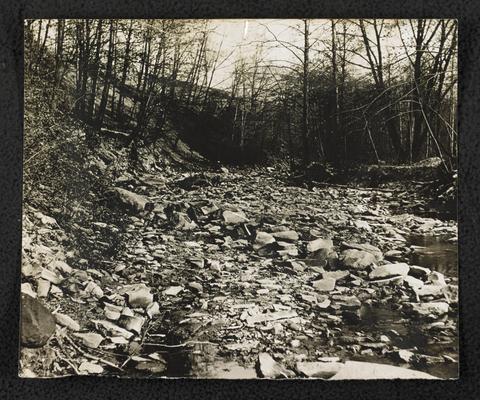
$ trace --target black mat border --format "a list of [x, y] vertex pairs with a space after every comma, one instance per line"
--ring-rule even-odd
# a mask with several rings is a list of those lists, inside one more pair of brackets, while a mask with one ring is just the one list
[[[92, 1], [54, 0], [19, 2], [3, 0], [0, 4], [0, 287], [0, 399], [103, 399], [146, 399], [163, 398], [208, 399], [231, 398], [254, 399], [264, 398], [279, 399], [392, 399], [476, 399], [480, 398], [479, 349], [480, 325], [479, 233], [480, 229], [478, 207], [479, 203], [480, 123], [480, 22], [479, 1], [438, 0], [432, 1], [390, 0], [334, 1], [292, 0], [270, 1], [242, 1], [236, 2], [220, 0], [186, 1], [124, 1], [102, 0]], [[29, 380], [16, 378], [17, 364], [18, 301], [20, 257], [22, 123], [23, 94], [22, 18], [96, 18], [300, 18], [306, 16], [312, 18], [376, 17], [381, 18], [459, 18], [460, 82], [459, 112], [460, 128], [460, 185], [459, 216], [461, 308], [461, 378], [457, 381], [428, 382], [420, 381], [371, 381], [359, 382], [281, 381], [150, 380], [79, 377], [53, 380]]]

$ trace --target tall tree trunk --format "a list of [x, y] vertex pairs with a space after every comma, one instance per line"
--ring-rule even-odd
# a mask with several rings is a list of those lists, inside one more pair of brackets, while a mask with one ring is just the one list
[[128, 67], [130, 63], [130, 57], [131, 41], [133, 29], [133, 20], [130, 20], [130, 24], [128, 29], [125, 46], [125, 50], [123, 64], [122, 69], [121, 80], [119, 86], [119, 97], [117, 107], [117, 118], [122, 118], [123, 111], [124, 107], [124, 103], [125, 95], [124, 97], [125, 90], [125, 86], [128, 73], [129, 69]]
[[86, 109], [85, 111], [88, 80], [90, 71], [89, 72], [90, 66], [90, 30], [91, 28], [89, 19], [85, 19], [84, 24], [85, 28], [84, 51], [82, 63], [83, 63], [82, 72], [83, 73], [80, 97], [80, 106], [79, 104], [80, 115], [82, 119], [86, 119]]
[[[338, 143], [339, 112], [339, 98], [337, 80], [337, 50], [336, 27], [336, 23], [332, 18], [331, 23], [331, 30], [332, 52], [331, 56], [332, 60], [332, 92], [333, 112], [331, 118], [332, 123], [331, 126], [331, 138], [334, 143]], [[336, 145], [335, 153], [338, 155], [334, 159], [337, 163], [342, 161], [338, 154], [341, 154], [341, 149], [338, 149]]]
[[84, 39], [84, 25], [82, 21], [77, 21], [75, 26], [76, 30], [76, 50], [77, 54], [76, 61], [76, 74], [75, 105], [75, 110], [78, 116], [81, 117], [82, 88], [83, 84], [82, 81], [84, 77], [84, 73], [83, 70], [85, 66], [84, 59], [85, 48]]
[[302, 90], [303, 94], [302, 115], [302, 130], [303, 152], [303, 161], [304, 167], [308, 165], [310, 161], [309, 142], [309, 126], [308, 122], [309, 118], [309, 114], [308, 110], [309, 104], [309, 83], [308, 85], [309, 77], [309, 22], [306, 18], [304, 21], [304, 47], [303, 52], [304, 56], [303, 63], [303, 84]]
[[100, 19], [97, 24], [96, 37], [95, 57], [94, 62], [94, 67], [92, 72], [91, 83], [90, 95], [87, 114], [92, 122], [95, 120], [94, 109], [96, 97], [97, 88], [97, 84], [100, 66], [100, 53], [102, 45], [102, 28], [103, 20]]
[[65, 21], [61, 19], [57, 19], [57, 36], [56, 40], [55, 63], [55, 86], [58, 87], [60, 83], [62, 72], [61, 70], [63, 65], [63, 57], [64, 41]]
[[103, 124], [108, 98], [108, 94], [110, 86], [111, 80], [113, 58], [114, 36], [114, 20], [110, 20], [109, 33], [109, 41], [107, 59], [106, 69], [103, 88], [100, 102], [96, 120], [96, 127], [99, 131]]

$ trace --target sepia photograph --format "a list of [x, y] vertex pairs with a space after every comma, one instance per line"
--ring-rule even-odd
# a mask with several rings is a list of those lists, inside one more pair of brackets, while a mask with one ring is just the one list
[[363, 380], [370, 379], [459, 379], [457, 184], [458, 180], [457, 58], [458, 24], [456, 19], [306, 19], [24, 19], [24, 113], [21, 293], [18, 375], [27, 379], [87, 375], [130, 378], [279, 379]]

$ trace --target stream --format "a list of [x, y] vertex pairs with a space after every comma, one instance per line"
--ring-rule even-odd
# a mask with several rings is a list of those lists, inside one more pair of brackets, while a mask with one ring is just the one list
[[[416, 301], [409, 283], [393, 283], [387, 274], [386, 284], [371, 279], [369, 271], [377, 265], [402, 262], [444, 274], [447, 283], [457, 284], [458, 268], [455, 222], [421, 218], [411, 214], [391, 214], [386, 208], [397, 199], [391, 193], [339, 188], [324, 188], [312, 191], [296, 187], [284, 186], [274, 178], [262, 173], [232, 174], [220, 185], [206, 185], [204, 175], [199, 187], [167, 192], [158, 210], [174, 210], [163, 216], [173, 221], [145, 229], [143, 242], [137, 242], [136, 253], [145, 255], [145, 264], [155, 267], [135, 266], [137, 276], [156, 291], [162, 315], [150, 328], [139, 358], [126, 365], [127, 375], [206, 378], [256, 378], [259, 373], [255, 368], [260, 352], [268, 353], [294, 375], [303, 376], [296, 366], [298, 362], [319, 360], [323, 358], [389, 364], [426, 372], [446, 379], [458, 377], [458, 349], [456, 299], [446, 305], [451, 311], [435, 316], [408, 311], [412, 303], [419, 306], [442, 300], [442, 295]], [[383, 256], [366, 267], [336, 267], [343, 259], [345, 241], [376, 250]], [[306, 250], [307, 245], [320, 240], [323, 247], [333, 236], [335, 244], [330, 240], [336, 257], [331, 265], [322, 251]], [[291, 239], [270, 239], [270, 244], [255, 249], [259, 232], [268, 238], [271, 232]], [[342, 273], [347, 272], [347, 278], [336, 277], [332, 288], [317, 287], [315, 283], [324, 284], [326, 274]], [[227, 222], [226, 215], [243, 220], [248, 223]], [[396, 250], [384, 263], [382, 259], [388, 250]], [[197, 225], [189, 222], [188, 215], [198, 216]], [[132, 238], [139, 237], [138, 229], [131, 228]], [[144, 227], [143, 222], [133, 219], [133, 225]], [[402, 349], [411, 356], [407, 363], [404, 359]], [[419, 283], [427, 284], [428, 272]], [[126, 260], [133, 256], [127, 253]]]
[[[398, 309], [389, 304], [363, 304], [360, 310], [361, 319], [354, 323], [345, 321], [342, 332], [353, 336], [359, 333], [366, 336], [376, 336], [380, 332], [396, 332], [391, 337], [391, 344], [400, 349], [413, 350], [422, 354], [434, 356], [443, 355], [456, 359], [459, 351], [458, 337], [454, 335], [454, 340], [450, 337], [436, 338], [418, 321], [408, 318]], [[191, 377], [241, 379], [249, 379], [257, 377], [255, 367], [245, 367], [234, 360], [219, 356], [215, 345], [195, 345], [193, 349], [170, 349], [166, 352], [167, 368], [165, 375], [172, 377]], [[417, 246], [414, 252], [410, 254], [409, 259], [410, 264], [430, 268], [451, 277], [458, 277], [457, 245], [448, 242], [444, 236], [420, 235], [410, 235], [407, 245]], [[417, 363], [414, 368], [444, 379], [449, 379], [458, 376], [459, 362], [444, 362], [440, 363]], [[394, 360], [375, 354], [369, 354], [368, 356], [360, 355], [351, 357], [352, 360], [392, 364], [409, 368], [408, 364], [399, 360]], [[339, 352], [339, 356], [345, 355]]]

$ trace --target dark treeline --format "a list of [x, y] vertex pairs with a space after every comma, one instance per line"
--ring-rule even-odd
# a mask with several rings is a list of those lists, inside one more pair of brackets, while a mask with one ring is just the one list
[[25, 63], [26, 79], [39, 78], [49, 84], [48, 98], [52, 105], [72, 112], [89, 126], [88, 141], [93, 146], [103, 130], [116, 130], [128, 133], [133, 158], [140, 144], [161, 134], [167, 121], [177, 121], [178, 129], [187, 118], [191, 125], [185, 130], [193, 141], [211, 143], [226, 151], [217, 156], [225, 161], [245, 161], [288, 160], [292, 166], [318, 161], [341, 165], [352, 162], [373, 163], [410, 163], [434, 156], [440, 157], [446, 169], [455, 168], [457, 152], [456, 88], [457, 70], [457, 22], [453, 20], [308, 20], [290, 21], [288, 38], [281, 36], [262, 20], [255, 22], [258, 29], [263, 29], [262, 39], [247, 43], [251, 51], [243, 52], [226, 44], [216, 31], [215, 20], [28, 20], [25, 24]]

